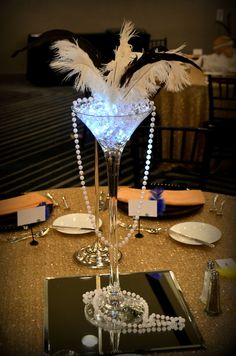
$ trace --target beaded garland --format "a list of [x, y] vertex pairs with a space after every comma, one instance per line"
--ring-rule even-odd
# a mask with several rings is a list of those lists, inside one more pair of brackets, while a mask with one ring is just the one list
[[123, 334], [128, 333], [139, 333], [162, 332], [174, 330], [182, 330], [185, 326], [185, 320], [182, 316], [177, 317], [162, 315], [153, 313], [149, 315], [149, 308], [147, 303], [140, 295], [124, 290], [120, 291], [124, 296], [133, 298], [133, 300], [140, 300], [144, 308], [144, 312], [142, 317], [142, 321], [134, 323], [125, 322], [108, 317], [102, 313], [99, 309], [99, 298], [108, 295], [109, 291], [109, 286], [101, 289], [96, 289], [93, 291], [89, 291], [83, 294], [83, 301], [85, 305], [93, 304], [95, 314], [99, 311], [100, 318], [102, 318], [105, 322], [103, 326], [103, 330], [109, 330], [112, 328], [119, 329]]
[[[141, 190], [139, 203], [137, 208], [137, 212], [133, 220], [133, 223], [131, 228], [124, 239], [118, 243], [116, 247], [119, 248], [125, 245], [129, 241], [138, 225], [139, 215], [140, 209], [141, 209], [148, 180], [150, 165], [151, 161], [153, 139], [154, 135], [154, 131], [156, 115], [156, 108], [153, 101], [149, 101], [152, 107], [151, 117], [150, 124], [148, 141], [147, 146], [147, 151], [145, 165], [144, 173]], [[81, 187], [83, 192], [83, 196], [89, 217], [93, 227], [95, 228], [95, 233], [102, 243], [112, 248], [112, 244], [103, 236], [101, 231], [95, 227], [94, 217], [92, 213], [92, 209], [90, 203], [86, 187], [81, 154], [80, 148], [78, 131], [76, 114], [72, 107], [72, 124], [74, 136], [74, 140], [76, 152]], [[89, 98], [79, 98], [73, 102], [74, 105], [78, 103], [90, 101], [91, 97]]]

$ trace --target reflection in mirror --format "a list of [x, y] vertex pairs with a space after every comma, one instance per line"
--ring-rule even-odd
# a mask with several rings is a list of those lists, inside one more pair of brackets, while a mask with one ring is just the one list
[[[147, 327], [140, 326], [138, 327], [127, 325], [115, 335], [110, 330], [106, 331], [93, 325], [86, 320], [84, 312], [84, 304], [81, 296], [89, 290], [93, 290], [97, 287], [96, 282], [96, 277], [75, 277], [51, 278], [47, 279], [45, 285], [46, 289], [45, 328], [45, 356], [53, 355], [58, 350], [67, 349], [76, 351], [79, 355], [83, 355], [89, 352], [91, 356], [100, 354], [119, 353], [143, 353], [151, 351], [160, 351], [188, 349], [200, 349], [205, 347], [204, 342], [193, 317], [185, 300], [181, 290], [172, 271], [152, 271], [154, 272], [134, 273], [121, 275], [122, 288], [126, 290], [131, 290], [140, 295], [147, 301], [149, 308], [149, 316], [153, 315], [155, 325]], [[175, 327], [169, 327], [179, 320], [179, 316], [185, 320], [184, 326], [181, 330]], [[100, 275], [101, 288], [107, 285], [109, 275]]]

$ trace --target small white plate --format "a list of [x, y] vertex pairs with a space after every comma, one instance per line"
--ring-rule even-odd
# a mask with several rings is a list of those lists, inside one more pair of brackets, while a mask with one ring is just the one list
[[[53, 225], [59, 226], [63, 227], [60, 230], [60, 227], [54, 228], [58, 231], [62, 233], [69, 234], [76, 234], [76, 235], [80, 234], [91, 233], [91, 228], [93, 228], [93, 226], [90, 220], [89, 215], [90, 214], [82, 213], [71, 213], [73, 214], [69, 214], [59, 217], [53, 221]], [[101, 227], [102, 223], [101, 219], [99, 219], [99, 227]], [[66, 228], [62, 226], [70, 226], [73, 228]], [[82, 226], [83, 230], [79, 230]], [[95, 219], [95, 217], [93, 214], [93, 219]], [[88, 230], [84, 229], [84, 228], [88, 228]]]
[[185, 223], [180, 223], [173, 226], [170, 228], [175, 232], [169, 232], [170, 237], [177, 241], [185, 244], [196, 245], [203, 245], [200, 243], [184, 237], [180, 235], [177, 233], [189, 235], [191, 237], [197, 238], [209, 243], [213, 243], [217, 241], [221, 238], [221, 234], [222, 235], [220, 230], [214, 226], [206, 223], [198, 222], [183, 222]]

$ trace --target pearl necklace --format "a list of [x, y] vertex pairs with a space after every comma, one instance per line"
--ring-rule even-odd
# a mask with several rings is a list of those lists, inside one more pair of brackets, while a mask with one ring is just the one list
[[92, 304], [96, 313], [99, 309], [99, 315], [104, 321], [103, 329], [105, 330], [118, 329], [124, 334], [127, 333], [139, 333], [162, 332], [174, 330], [182, 330], [185, 326], [185, 318], [174, 316], [176, 317], [160, 314], [162, 315], [153, 313], [149, 315], [149, 308], [147, 302], [139, 295], [135, 293], [124, 290], [121, 291], [121, 295], [129, 299], [130, 298], [133, 300], [142, 302], [144, 310], [143, 312], [142, 321], [138, 321], [134, 323], [126, 322], [119, 320], [114, 319], [110, 316], [105, 315], [99, 308], [100, 304], [100, 298], [106, 297], [109, 292], [109, 286], [101, 289], [96, 289], [92, 291], [89, 291], [83, 294], [83, 301], [86, 306]]
[[[154, 135], [154, 131], [156, 115], [156, 108], [153, 101], [150, 101], [152, 108], [147, 149], [145, 165], [144, 174], [142, 182], [142, 186], [141, 190], [139, 203], [138, 205], [136, 214], [134, 218], [133, 223], [131, 228], [124, 239], [118, 243], [116, 247], [118, 248], [123, 246], [129, 241], [138, 225], [139, 215], [142, 205], [144, 198], [145, 193], [148, 180], [149, 173], [151, 160], [153, 139]], [[77, 159], [77, 163], [79, 172], [80, 182], [85, 203], [90, 220], [95, 229], [95, 233], [102, 243], [112, 248], [112, 244], [103, 236], [101, 231], [95, 227], [94, 217], [92, 213], [92, 209], [90, 203], [86, 187], [81, 154], [80, 147], [78, 131], [76, 114], [72, 107], [72, 124], [74, 136], [74, 140]], [[82, 102], [86, 102], [91, 100], [91, 98], [79, 98], [72, 103], [75, 105]]]

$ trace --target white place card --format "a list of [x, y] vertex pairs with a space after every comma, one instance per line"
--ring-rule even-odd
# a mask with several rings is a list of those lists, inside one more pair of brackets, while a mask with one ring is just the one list
[[215, 260], [217, 264], [220, 268], [225, 268], [223, 269], [230, 268], [236, 268], [236, 263], [234, 259], [232, 258], [228, 258], [224, 259], [217, 259]]
[[21, 226], [28, 225], [34, 223], [41, 222], [46, 220], [46, 205], [42, 206], [31, 208], [22, 209], [18, 211], [17, 212], [17, 226]]
[[[143, 201], [139, 214], [139, 216], [150, 217], [157, 217], [158, 213], [157, 204], [157, 200], [143, 200]], [[136, 216], [139, 203], [140, 203], [140, 200], [129, 200], [128, 203], [128, 215], [131, 216]]]

